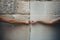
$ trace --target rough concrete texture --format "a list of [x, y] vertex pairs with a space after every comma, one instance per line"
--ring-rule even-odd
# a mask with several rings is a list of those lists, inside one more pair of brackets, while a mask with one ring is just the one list
[[16, 11], [18, 13], [29, 13], [29, 2], [28, 1], [24, 1], [16, 0], [17, 4]]
[[27, 1], [13, 0], [1, 0], [1, 1], [0, 5], [1, 3], [0, 8], [0, 13], [21, 13], [25, 14], [25, 13], [29, 14], [29, 2]]
[[15, 11], [15, 0], [1, 0], [1, 10], [0, 8], [1, 12], [0, 13], [14, 13]]

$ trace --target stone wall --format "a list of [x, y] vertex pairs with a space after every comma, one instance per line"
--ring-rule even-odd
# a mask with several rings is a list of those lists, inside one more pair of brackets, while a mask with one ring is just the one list
[[[1, 16], [12, 19], [19, 20], [25, 20], [23, 21], [27, 20], [31, 20], [30, 19], [29, 15], [30, 17], [29, 11], [29, 2], [27, 0], [25, 3], [25, 1], [11, 0], [1, 0], [1, 4], [0, 7], [1, 5], [0, 10], [0, 16]], [[29, 40], [30, 31], [29, 33], [30, 29], [30, 26], [25, 24], [12, 24], [1, 22], [0, 23], [1, 30], [0, 31], [2, 31], [0, 35], [2, 36], [0, 36], [1, 38], [0, 39], [3, 40]]]
[[[10, 1], [12, 0], [0, 0], [3, 2], [0, 2], [1, 6], [0, 4], [0, 16], [3, 16], [4, 17], [13, 19], [18, 20], [34, 20], [38, 19], [36, 20], [45, 19], [53, 19], [54, 17], [54, 19], [60, 16], [52, 16], [55, 15], [60, 15], [59, 12], [60, 14], [60, 2], [45, 2], [47, 1], [43, 2], [37, 1], [38, 2], [34, 1], [36, 2], [30, 2], [30, 6], [29, 3], [29, 1], [25, 1], [15, 0]], [[60, 29], [59, 30], [57, 25], [57, 27], [50, 25], [43, 24], [39, 23], [33, 24], [26, 25], [28, 24], [12, 24], [1, 22], [0, 21], [0, 25], [1, 29], [0, 27], [1, 34], [0, 32], [1, 38], [3, 40], [56, 40], [58, 36], [59, 37], [60, 37], [59, 33], [60, 33], [60, 30], [59, 32]], [[54, 0], [54, 1], [55, 1], [56, 0]], [[32, 6], [32, 4], [33, 4], [33, 5]], [[30, 8], [29, 9], [29, 7], [30, 7]], [[49, 10], [48, 11], [48, 9], [49, 9]], [[57, 33], [57, 31], [58, 31], [58, 32]], [[58, 38], [58, 40], [59, 40], [59, 39]]]

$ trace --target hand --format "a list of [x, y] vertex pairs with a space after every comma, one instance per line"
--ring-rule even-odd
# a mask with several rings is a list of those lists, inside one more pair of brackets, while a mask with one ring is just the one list
[[25, 24], [30, 24], [30, 22], [28, 21], [24, 21]]
[[38, 22], [39, 21], [35, 20], [30, 21], [26, 20], [27, 21], [23, 21], [23, 23], [28, 24], [34, 24]]
[[34, 24], [38, 22], [37, 20], [33, 20], [29, 22], [32, 24]]

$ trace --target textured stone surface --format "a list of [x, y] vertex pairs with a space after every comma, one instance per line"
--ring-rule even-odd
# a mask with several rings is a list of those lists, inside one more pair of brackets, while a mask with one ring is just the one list
[[15, 0], [2, 0], [0, 4], [0, 13], [18, 13], [29, 14], [30, 13], [29, 10], [29, 1], [25, 1]]
[[15, 11], [15, 0], [1, 0], [1, 10], [0, 8], [1, 12], [0, 13], [14, 13]]
[[16, 0], [17, 3], [16, 10], [17, 13], [23, 13], [24, 14], [29, 13], [29, 1], [24, 1]]

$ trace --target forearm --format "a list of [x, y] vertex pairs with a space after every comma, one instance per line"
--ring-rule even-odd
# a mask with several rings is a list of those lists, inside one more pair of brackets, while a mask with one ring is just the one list
[[25, 23], [25, 21], [21, 20], [10, 20], [9, 23], [17, 24], [18, 23]]
[[8, 18], [7, 18], [0, 16], [0, 21], [6, 22], [9, 23], [25, 23], [25, 21], [21, 20], [16, 20]]
[[60, 17], [52, 20], [39, 20], [38, 22], [47, 24], [51, 24], [55, 23], [60, 20]]
[[52, 24], [52, 21], [50, 20], [40, 20], [37, 22], [47, 24]]

